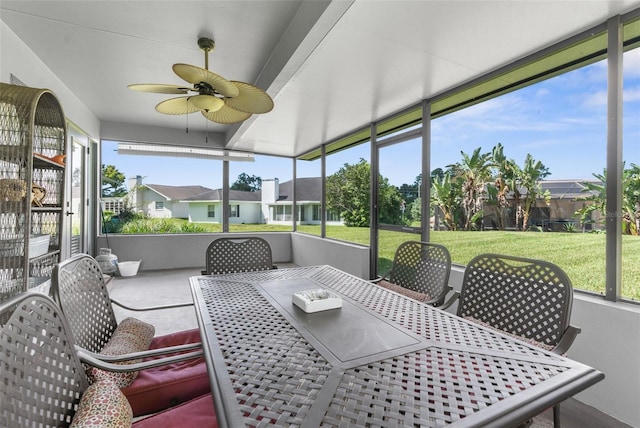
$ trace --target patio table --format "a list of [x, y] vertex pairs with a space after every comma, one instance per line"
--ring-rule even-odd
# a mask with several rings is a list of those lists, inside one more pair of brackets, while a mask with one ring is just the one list
[[[219, 425], [223, 427], [256, 426], [364, 426], [378, 427], [411, 426], [439, 427], [447, 425], [468, 427], [485, 426], [507, 427], [517, 425], [604, 378], [603, 374], [590, 367], [501, 334], [378, 286], [329, 266], [313, 266], [245, 273], [191, 277], [190, 281], [205, 352]], [[342, 297], [342, 308], [307, 314], [291, 303], [293, 292], [323, 288]]]

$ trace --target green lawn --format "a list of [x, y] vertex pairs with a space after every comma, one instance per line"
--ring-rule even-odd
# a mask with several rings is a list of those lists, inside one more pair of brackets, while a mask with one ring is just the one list
[[[455, 264], [465, 265], [470, 259], [479, 254], [489, 252], [541, 259], [557, 264], [566, 271], [576, 288], [592, 291], [605, 294], [605, 234], [587, 233], [566, 233], [556, 232], [550, 233], [499, 231], [432, 231], [430, 241], [447, 246]], [[622, 297], [640, 301], [640, 237], [624, 235], [622, 247]], [[418, 235], [386, 231], [379, 231], [379, 272], [385, 272], [390, 266], [396, 249], [403, 241], [419, 239]], [[327, 226], [327, 237], [369, 245], [369, 228], [355, 228], [340, 226]], [[279, 225], [230, 224], [230, 232], [281, 231], [290, 231], [292, 227]], [[300, 226], [297, 231], [316, 235], [320, 234], [320, 226]], [[222, 226], [202, 223], [197, 225], [209, 232], [220, 232]]]

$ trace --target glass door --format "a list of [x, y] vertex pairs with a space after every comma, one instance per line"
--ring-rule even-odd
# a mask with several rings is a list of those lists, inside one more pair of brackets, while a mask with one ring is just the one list
[[70, 231], [71, 229], [70, 255], [73, 255], [86, 252], [87, 246], [87, 227], [86, 220], [87, 198], [87, 177], [86, 173], [87, 157], [87, 147], [78, 139], [72, 138], [72, 144], [70, 160], [69, 164], [71, 168], [71, 190], [68, 194], [68, 209], [67, 214], [71, 220]]
[[378, 275], [384, 275], [391, 267], [395, 253], [399, 245], [406, 241], [420, 241], [422, 229], [421, 218], [421, 203], [420, 196], [422, 163], [422, 147], [420, 138], [413, 138], [388, 145], [379, 145], [378, 150], [379, 175], [378, 188], [378, 235], [377, 239], [378, 249], [377, 265]]

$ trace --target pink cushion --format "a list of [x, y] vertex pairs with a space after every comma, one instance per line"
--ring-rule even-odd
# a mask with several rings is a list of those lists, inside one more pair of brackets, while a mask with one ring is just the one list
[[[123, 391], [130, 403], [135, 416], [143, 415], [159, 411], [210, 392], [209, 378], [204, 358], [199, 358], [148, 369], [140, 371], [135, 381]], [[201, 341], [198, 329], [194, 329], [154, 338], [149, 349], [154, 349]]]
[[526, 343], [543, 349], [548, 351], [552, 351], [556, 346], [546, 344], [541, 342], [511, 333], [497, 328], [487, 323], [470, 316], [463, 317], [464, 318], [482, 326], [501, 333], [513, 338], [526, 342]]
[[133, 428], [156, 428], [160, 427], [164, 428], [181, 427], [216, 428], [218, 425], [214, 406], [211, 394], [207, 394], [180, 405], [156, 414], [141, 420], [133, 424]]
[[430, 300], [430, 297], [426, 294], [414, 291], [392, 283], [383, 279], [378, 282], [378, 285], [382, 287], [396, 292], [418, 301], [423, 302]]

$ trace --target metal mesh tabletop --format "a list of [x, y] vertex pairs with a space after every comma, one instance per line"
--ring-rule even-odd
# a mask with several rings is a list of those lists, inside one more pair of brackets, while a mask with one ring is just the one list
[[[414, 426], [437, 427], [452, 424], [463, 426], [505, 426], [516, 424], [600, 380], [602, 375], [591, 368], [531, 346], [382, 288], [328, 266], [309, 267], [190, 278], [204, 343], [220, 426], [366, 426], [377, 427]], [[295, 280], [340, 294], [345, 304], [339, 311], [360, 311], [371, 320], [364, 325], [383, 323], [408, 336], [412, 345], [365, 352], [360, 358], [340, 359], [314, 328], [315, 323], [330, 323], [341, 336], [348, 337], [350, 331], [362, 333], [363, 326], [340, 325], [341, 321], [349, 318], [341, 315], [309, 317], [277, 297], [277, 287], [295, 287]], [[354, 337], [352, 343], [357, 347], [359, 338]]]

